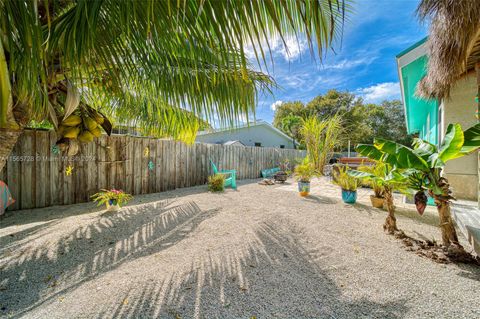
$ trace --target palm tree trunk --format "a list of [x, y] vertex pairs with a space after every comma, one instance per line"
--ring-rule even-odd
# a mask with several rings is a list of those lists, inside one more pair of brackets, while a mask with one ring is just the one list
[[458, 238], [453, 222], [451, 215], [450, 205], [449, 201], [445, 201], [439, 195], [434, 195], [435, 204], [436, 204], [440, 220], [440, 229], [441, 229], [443, 245], [448, 248], [450, 245], [454, 244], [458, 246], [463, 248], [459, 243]]
[[385, 231], [386, 231], [390, 234], [392, 234], [396, 232], [394, 231], [398, 231], [397, 224], [396, 226], [395, 209], [393, 199], [392, 191], [388, 189], [384, 191], [385, 202], [387, 207], [388, 214], [383, 227]]
[[0, 171], [3, 169], [19, 137], [23, 131], [22, 129], [17, 130], [9, 129], [0, 129]]

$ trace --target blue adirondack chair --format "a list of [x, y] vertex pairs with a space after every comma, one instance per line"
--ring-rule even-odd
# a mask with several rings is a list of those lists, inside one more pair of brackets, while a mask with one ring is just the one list
[[212, 170], [214, 174], [221, 174], [225, 175], [225, 179], [224, 186], [227, 187], [229, 186], [236, 190], [237, 189], [236, 180], [236, 170], [221, 170], [219, 171], [214, 163], [210, 159], [211, 167], [212, 165]]

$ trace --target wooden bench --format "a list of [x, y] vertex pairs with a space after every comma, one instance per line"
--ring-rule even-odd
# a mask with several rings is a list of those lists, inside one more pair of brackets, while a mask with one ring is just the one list
[[276, 173], [280, 171], [280, 168], [278, 167], [274, 167], [276, 168], [273, 168], [261, 170], [261, 174], [262, 178], [272, 178]]
[[361, 165], [373, 165], [374, 163], [374, 161], [366, 157], [341, 157], [340, 159], [339, 157], [338, 163], [342, 164], [347, 165], [350, 167], [357, 167]]

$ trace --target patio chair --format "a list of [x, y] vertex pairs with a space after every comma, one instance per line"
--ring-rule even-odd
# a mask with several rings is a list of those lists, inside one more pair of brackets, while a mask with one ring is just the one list
[[212, 165], [212, 170], [214, 174], [221, 174], [225, 175], [225, 179], [224, 186], [226, 187], [230, 186], [231, 188], [235, 190], [237, 189], [236, 180], [236, 170], [221, 170], [219, 171], [214, 163], [210, 159], [211, 167]]

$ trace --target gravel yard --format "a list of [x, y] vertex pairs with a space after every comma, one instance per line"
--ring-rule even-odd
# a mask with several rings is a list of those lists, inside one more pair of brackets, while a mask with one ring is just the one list
[[[480, 318], [480, 268], [461, 264], [439, 264], [406, 250], [400, 241], [383, 233], [382, 226], [386, 213], [367, 204], [365, 192], [361, 193], [360, 202], [353, 206], [342, 204], [338, 190], [322, 181], [314, 181], [311, 196], [301, 199], [292, 180], [285, 185], [261, 186], [254, 180], [241, 182], [238, 191], [229, 190], [221, 194], [206, 193], [206, 185], [163, 193], [139, 196], [120, 212], [106, 213], [91, 203], [24, 211], [11, 212], [0, 221], [0, 316], [35, 318], [361, 318]], [[410, 235], [420, 239], [440, 238], [435, 211], [429, 208], [423, 218], [407, 206], [399, 205], [398, 226]]]

